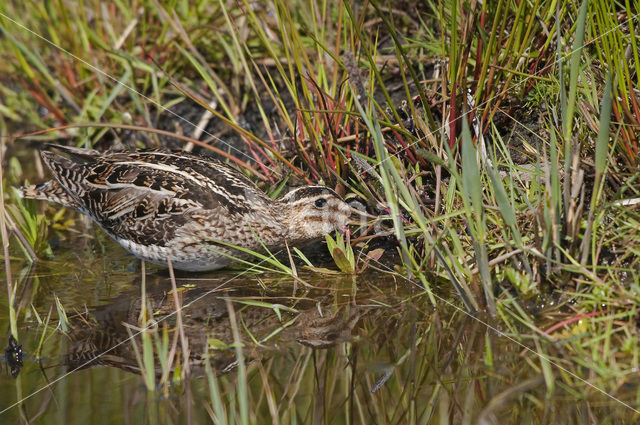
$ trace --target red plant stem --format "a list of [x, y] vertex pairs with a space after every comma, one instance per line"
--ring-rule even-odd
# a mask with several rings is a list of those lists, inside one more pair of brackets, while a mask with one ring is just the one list
[[457, 81], [454, 81], [450, 97], [451, 97], [450, 105], [449, 118], [450, 135], [449, 136], [449, 146], [452, 150], [456, 141], [456, 136], [457, 112], [457, 104], [456, 100], [457, 88]]
[[77, 87], [77, 81], [75, 77], [75, 75], [68, 62], [63, 60], [62, 65], [64, 69], [64, 73], [66, 74], [66, 78], [70, 85], [70, 87], [74, 88]]
[[[482, 66], [481, 67], [482, 61], [483, 41], [482, 37], [479, 37], [476, 57], [476, 64], [474, 72], [474, 80], [472, 84], [472, 90], [475, 95]], [[484, 4], [482, 10], [480, 17], [479, 24], [479, 28], [480, 32], [483, 32], [485, 27], [485, 14]], [[480, 102], [479, 98], [477, 101]]]
[[54, 127], [25, 134], [16, 136], [16, 139], [63, 130], [70, 128], [84, 128], [88, 127], [113, 128], [137, 131], [145, 131], [179, 139], [184, 141], [189, 142], [214, 152], [250, 171], [257, 177], [264, 181], [269, 179], [259, 172], [253, 167], [223, 150], [207, 144], [199, 140], [167, 131], [151, 128], [132, 125], [120, 124], [91, 123], [89, 124], [70, 124], [62, 126]]
[[[640, 108], [638, 104], [638, 101], [635, 95], [635, 91], [633, 90], [629, 90], [629, 96], [631, 100], [631, 104], [633, 109], [633, 113], [631, 117], [634, 124], [638, 126], [640, 119]], [[634, 87], [633, 82], [629, 79], [631, 78], [630, 74], [626, 74], [627, 82], [628, 87], [632, 88]]]
[[249, 145], [249, 150], [251, 153], [254, 159], [264, 174], [273, 182], [273, 178], [269, 175], [271, 174], [269, 169], [265, 165], [261, 159], [261, 158], [251, 145]]
[[34, 82], [36, 87], [35, 89], [29, 87], [28, 90], [36, 100], [39, 103], [44, 107], [53, 113], [57, 120], [64, 124], [68, 123], [62, 112], [54, 105], [50, 103], [46, 95], [41, 94], [43, 92], [40, 86], [37, 82]]
[[407, 144], [404, 139], [397, 131], [393, 130], [393, 133], [398, 141], [402, 146], [404, 148], [400, 151], [402, 152], [406, 152], [407, 156], [408, 155], [411, 162], [413, 164], [417, 163], [417, 160], [413, 154], [411, 150]]
[[[627, 133], [626, 125], [625, 127], [624, 125], [620, 127], [620, 133], [625, 142], [622, 144], [628, 159], [631, 163], [635, 163], [635, 158], [631, 146], [631, 142], [629, 136]], [[617, 122], [623, 122], [622, 118], [619, 111], [617, 102], [612, 102], [612, 108]]]
[[[635, 124], [637, 120], [629, 108], [626, 102], [619, 102], [622, 108], [625, 116], [632, 124]], [[637, 147], [636, 135], [632, 130], [626, 134], [628, 134], [628, 142], [630, 146], [630, 149], [632, 149], [634, 154], [637, 153], [637, 149], [634, 149], [634, 147]], [[632, 92], [630, 95], [633, 96]]]
[[562, 327], [575, 322], [581, 320], [585, 318], [592, 317], [604, 314], [609, 313], [610, 310], [604, 310], [598, 311], [583, 314], [569, 318], [558, 323], [552, 326], [543, 332], [549, 334], [553, 332]]

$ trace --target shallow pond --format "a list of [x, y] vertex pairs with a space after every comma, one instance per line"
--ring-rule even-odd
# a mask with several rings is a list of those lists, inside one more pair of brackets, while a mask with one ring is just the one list
[[[274, 273], [233, 271], [176, 275], [183, 333], [177, 332], [178, 320], [169, 272], [149, 265], [144, 276], [146, 307], [152, 314], [146, 340], [141, 335], [142, 275], [139, 262], [98, 230], [88, 227], [85, 234], [74, 234], [54, 249], [55, 260], [29, 266], [14, 257], [12, 272], [17, 284], [16, 307], [19, 312], [19, 339], [24, 355], [22, 368], [5, 361], [0, 388], [1, 423], [207, 423], [224, 415], [230, 423], [242, 422], [243, 412], [251, 423], [439, 423], [590, 423], [629, 423], [634, 413], [619, 403], [593, 391], [577, 379], [567, 375], [549, 391], [540, 359], [479, 321], [490, 321], [484, 315], [473, 318], [456, 308], [459, 303], [446, 284], [436, 285], [436, 295], [442, 299], [434, 305], [425, 291], [407, 279], [371, 268], [355, 277], [338, 274], [329, 275], [298, 268], [299, 280]], [[9, 330], [8, 303], [5, 295], [0, 304], [0, 327]], [[388, 251], [378, 269], [393, 268], [394, 254]], [[190, 378], [180, 380], [188, 353]], [[638, 388], [628, 388], [628, 402], [634, 404]], [[145, 379], [157, 387], [154, 392], [146, 389]], [[238, 356], [237, 346], [242, 345], [242, 357]]]
[[[152, 423], [306, 423], [339, 424], [377, 423], [489, 424], [500, 423], [633, 423], [637, 417], [630, 407], [640, 403], [640, 387], [629, 384], [628, 373], [616, 392], [617, 401], [599, 392], [580, 379], [594, 378], [587, 365], [569, 364], [562, 347], [543, 339], [522, 337], [533, 333], [512, 319], [507, 321], [466, 313], [448, 281], [433, 281], [433, 296], [401, 273], [392, 273], [399, 262], [393, 247], [387, 247], [382, 258], [357, 275], [312, 271], [297, 261], [297, 277], [280, 273], [243, 268], [200, 274], [176, 273], [177, 301], [175, 297], [169, 271], [152, 265], [144, 266], [83, 216], [67, 211], [63, 217], [54, 217], [47, 239], [53, 250], [48, 260], [28, 265], [16, 239], [11, 238], [11, 274], [16, 286], [14, 303], [23, 364], [12, 362], [18, 351], [15, 343], [11, 351], [9, 305], [6, 294], [0, 297], [0, 318], [5, 351], [0, 389], [0, 423]], [[335, 270], [324, 245], [319, 243], [304, 251], [314, 265]], [[542, 317], [552, 297], [521, 301], [531, 316]], [[6, 286], [6, 271], [3, 266], [1, 280]]]

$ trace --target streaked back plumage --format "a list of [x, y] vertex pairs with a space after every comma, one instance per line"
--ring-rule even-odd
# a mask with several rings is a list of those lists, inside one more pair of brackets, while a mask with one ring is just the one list
[[[144, 259], [164, 265], [169, 257], [176, 267], [187, 270], [207, 270], [221, 267], [231, 262], [226, 255], [239, 253], [225, 244], [237, 245], [251, 249], [259, 249], [263, 244], [269, 247], [281, 246], [286, 241], [294, 242], [314, 238], [345, 225], [351, 213], [347, 204], [334, 192], [322, 186], [308, 186], [297, 189], [275, 201], [267, 197], [254, 183], [241, 173], [214, 159], [185, 152], [171, 152], [160, 150], [100, 153], [94, 150], [51, 145], [40, 153], [44, 163], [52, 172], [54, 179], [44, 183], [22, 188], [23, 197], [52, 201], [77, 210], [89, 216], [124, 247]], [[327, 197], [327, 209], [314, 207], [313, 203], [319, 197]], [[316, 224], [323, 214], [327, 219], [321, 224]]]

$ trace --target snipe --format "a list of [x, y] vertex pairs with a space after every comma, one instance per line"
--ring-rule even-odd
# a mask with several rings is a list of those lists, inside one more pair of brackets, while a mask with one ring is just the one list
[[170, 259], [175, 268], [188, 271], [218, 270], [234, 261], [229, 256], [243, 256], [228, 244], [261, 251], [263, 245], [272, 249], [317, 238], [346, 226], [357, 212], [340, 198], [334, 191], [323, 186], [305, 186], [295, 189], [277, 200], [272, 200], [244, 175], [214, 159], [184, 152], [146, 151], [101, 153], [94, 150], [48, 145], [64, 155], [45, 150], [40, 153], [43, 160], [55, 178], [41, 184], [22, 187], [22, 197], [52, 201], [77, 210], [91, 218], [126, 249], [144, 260], [163, 265]]

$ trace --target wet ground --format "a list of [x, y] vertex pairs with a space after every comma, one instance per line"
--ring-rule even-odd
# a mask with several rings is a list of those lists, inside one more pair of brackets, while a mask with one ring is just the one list
[[[177, 321], [170, 277], [166, 270], [150, 266], [145, 275], [147, 307], [154, 314], [151, 323], [153, 351], [172, 358], [173, 368], [166, 371], [156, 357], [152, 374], [158, 390], [147, 391], [140, 369], [142, 346], [140, 331], [142, 277], [139, 262], [99, 231], [89, 227], [86, 234], [76, 234], [55, 249], [53, 260], [30, 266], [15, 259], [11, 268], [19, 283], [15, 301], [19, 314], [19, 343], [22, 347], [22, 368], [5, 356], [0, 387], [0, 417], [3, 423], [209, 423], [213, 414], [211, 374], [207, 375], [207, 361], [217, 373], [220, 389], [229, 417], [237, 409], [239, 389], [237, 345], [241, 345], [248, 376], [247, 387], [250, 421], [258, 423], [484, 423], [587, 423], [595, 418], [607, 418], [613, 423], [630, 423], [632, 412], [615, 401], [586, 390], [586, 386], [570, 377], [573, 387], [558, 381], [551, 396], [536, 356], [457, 309], [456, 296], [443, 285], [435, 290], [444, 301], [434, 306], [421, 288], [404, 278], [371, 269], [359, 276], [325, 275], [299, 268], [299, 277], [312, 287], [281, 274], [228, 271], [205, 274], [185, 274], [176, 276], [191, 377], [182, 381], [176, 377], [185, 365]], [[0, 304], [0, 327], [9, 329], [7, 297]], [[389, 252], [380, 268], [393, 267], [394, 255]], [[239, 330], [241, 344], [233, 337], [233, 323]], [[629, 388], [629, 402], [633, 402], [637, 389]], [[63, 309], [68, 321], [60, 321]]]
[[[56, 207], [46, 207], [51, 224], [47, 240], [53, 250], [46, 260], [29, 265], [15, 238], [11, 242], [11, 274], [17, 285], [15, 303], [18, 319], [18, 342], [10, 340], [9, 304], [6, 295], [0, 297], [0, 326], [5, 353], [0, 378], [0, 423], [105, 423], [209, 423], [216, 414], [216, 387], [228, 422], [240, 423], [241, 395], [246, 393], [249, 422], [342, 424], [375, 423], [491, 424], [502, 423], [633, 423], [637, 416], [622, 402], [636, 407], [640, 400], [640, 388], [627, 382], [614, 390], [618, 401], [603, 395], [579, 379], [593, 379], [592, 371], [566, 360], [564, 349], [544, 340], [521, 338], [532, 332], [514, 322], [511, 329], [501, 320], [466, 314], [448, 282], [432, 280], [433, 298], [417, 283], [392, 271], [399, 262], [393, 247], [386, 246], [380, 261], [357, 276], [314, 272], [297, 263], [298, 280], [288, 275], [239, 269], [197, 274], [177, 273], [176, 278], [183, 334], [175, 330], [180, 326], [168, 270], [147, 264], [144, 275], [140, 263], [83, 216], [69, 211], [56, 218]], [[322, 242], [304, 251], [314, 265], [336, 270]], [[580, 372], [577, 377], [545, 362], [524, 347], [545, 353], [566, 369]], [[533, 317], [544, 309], [545, 297], [521, 302]], [[148, 310], [147, 331], [143, 333], [142, 304]], [[188, 356], [189, 378], [180, 380]], [[247, 371], [246, 391], [242, 387], [242, 369]], [[0, 277], [3, 288], [7, 278], [3, 267]], [[156, 388], [149, 392], [144, 379]], [[242, 364], [237, 347], [242, 346]]]

